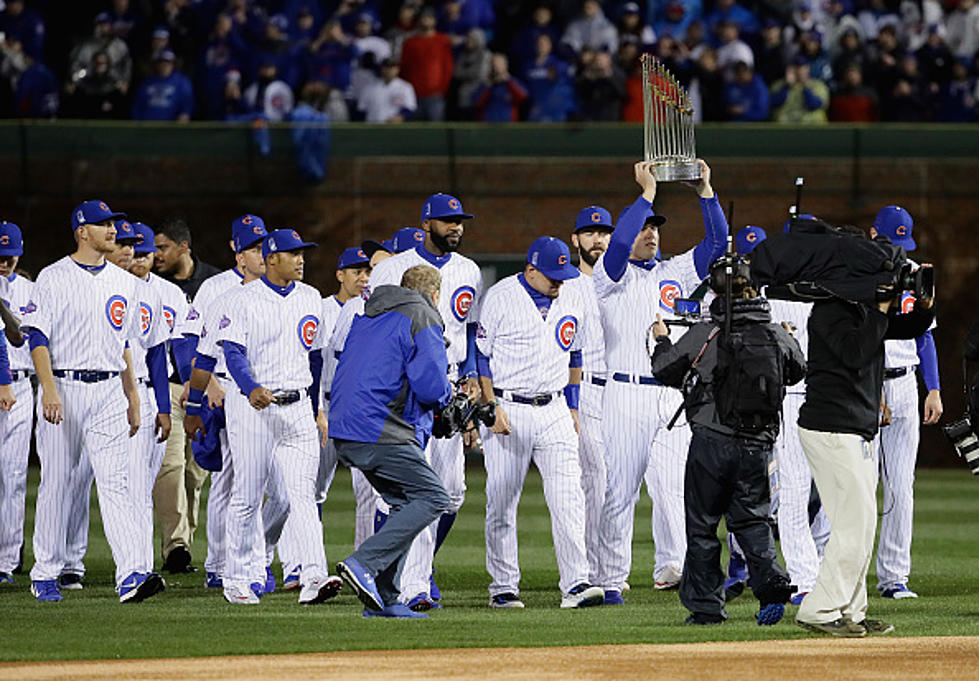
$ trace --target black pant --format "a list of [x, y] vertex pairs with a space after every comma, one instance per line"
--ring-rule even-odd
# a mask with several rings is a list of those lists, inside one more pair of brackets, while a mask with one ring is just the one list
[[763, 604], [786, 601], [789, 593], [787, 572], [776, 562], [777, 555], [769, 522], [770, 496], [767, 467], [772, 445], [754, 441], [727, 437], [702, 427], [694, 427], [685, 470], [685, 508], [687, 551], [679, 593], [681, 602], [693, 613], [713, 618], [725, 618], [724, 573], [721, 567], [721, 545], [717, 537], [717, 529], [722, 515], [726, 520], [728, 531], [733, 532], [746, 556], [755, 594]]

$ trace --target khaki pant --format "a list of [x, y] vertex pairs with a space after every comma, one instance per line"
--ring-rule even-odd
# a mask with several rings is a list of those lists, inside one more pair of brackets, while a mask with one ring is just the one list
[[867, 608], [866, 578], [872, 555], [877, 521], [876, 492], [878, 469], [873, 444], [854, 434], [834, 433], [809, 430], [799, 427], [799, 438], [809, 463], [826, 514], [831, 524], [831, 531], [813, 590], [806, 596], [797, 614], [797, 620], [810, 623], [827, 623], [842, 618], [858, 623], [865, 619]]
[[165, 561], [171, 550], [178, 546], [190, 549], [199, 520], [200, 493], [208, 472], [199, 467], [193, 459], [190, 444], [185, 435], [183, 425], [184, 411], [178, 404], [183, 389], [182, 385], [170, 383], [172, 428], [167, 442], [163, 461], [153, 491], [153, 501], [157, 519], [161, 527], [162, 555]]

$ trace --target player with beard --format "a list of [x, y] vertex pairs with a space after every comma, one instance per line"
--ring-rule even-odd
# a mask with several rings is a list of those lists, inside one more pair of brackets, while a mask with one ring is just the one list
[[585, 539], [590, 581], [595, 584], [598, 561], [598, 539], [606, 482], [605, 448], [603, 443], [601, 427], [602, 401], [606, 380], [605, 347], [597, 296], [592, 276], [594, 264], [607, 248], [614, 226], [610, 213], [600, 206], [588, 206], [579, 212], [571, 239], [572, 246], [578, 251], [580, 276], [566, 281], [564, 286], [578, 291], [584, 303], [582, 324], [578, 331], [582, 336], [582, 374], [579, 405], [579, 453], [582, 472], [582, 486], [585, 496]]

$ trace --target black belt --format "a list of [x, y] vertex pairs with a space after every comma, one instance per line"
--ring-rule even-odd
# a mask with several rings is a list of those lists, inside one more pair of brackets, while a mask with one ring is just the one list
[[330, 401], [331, 399], [331, 392], [328, 391], [324, 393], [324, 396], [326, 401]]
[[617, 372], [612, 374], [612, 380], [617, 382], [644, 385], [655, 385], [659, 386], [664, 385], [658, 380], [652, 376], [637, 375], [625, 373]]
[[13, 370], [10, 372], [11, 376], [11, 380], [15, 382], [23, 378], [28, 378], [31, 373], [29, 370]]
[[151, 379], [148, 377], [144, 378], [140, 378], [136, 379], [138, 383], [148, 386], [152, 385]]
[[282, 406], [288, 405], [297, 402], [301, 399], [302, 393], [298, 390], [281, 390], [279, 391], [273, 391], [273, 395], [275, 398], [275, 404]]
[[885, 368], [884, 373], [884, 379], [886, 380], [898, 378], [903, 376], [910, 372], [910, 367], [900, 367], [898, 368]]
[[86, 383], [94, 383], [104, 381], [119, 375], [119, 372], [111, 372], [84, 370], [54, 370], [53, 375], [60, 378], [66, 378], [79, 381]]
[[493, 388], [494, 395], [519, 404], [525, 404], [535, 406], [544, 406], [550, 403], [558, 393], [552, 393], [542, 394], [530, 397], [514, 394], [509, 391], [505, 391], [497, 388]]
[[591, 383], [597, 386], [605, 386], [608, 381], [604, 378], [596, 376], [592, 376], [588, 378]]
[[218, 378], [223, 380], [227, 380], [229, 378], [228, 374], [227, 374], [223, 372], [215, 372], [213, 375]]

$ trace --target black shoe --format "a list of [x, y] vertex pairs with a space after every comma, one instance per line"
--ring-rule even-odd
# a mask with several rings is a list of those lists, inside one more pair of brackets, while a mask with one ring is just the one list
[[12, 574], [18, 574], [18, 575], [23, 573], [24, 553], [24, 543], [21, 543], [19, 553], [19, 557], [17, 566], [12, 570]]
[[64, 573], [59, 576], [57, 581], [60, 589], [65, 590], [79, 590], [83, 589], [82, 576], [75, 573]]
[[895, 628], [893, 624], [880, 620], [866, 618], [862, 623], [868, 634], [881, 635], [893, 632]]
[[714, 615], [702, 613], [693, 613], [685, 619], [685, 623], [689, 625], [699, 625], [697, 626], [722, 624], [726, 619], [720, 615]]
[[172, 574], [183, 573], [193, 573], [199, 570], [191, 564], [191, 555], [188, 549], [182, 546], [177, 546], [168, 554], [163, 563], [162, 569]]

